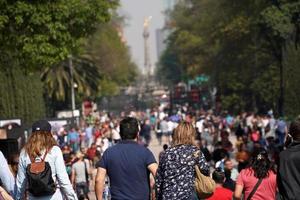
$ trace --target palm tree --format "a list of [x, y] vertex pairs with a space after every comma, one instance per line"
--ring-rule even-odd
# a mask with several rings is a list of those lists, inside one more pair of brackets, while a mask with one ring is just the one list
[[[46, 87], [49, 97], [53, 97], [58, 100], [63, 101], [66, 99], [66, 95], [68, 92], [68, 90], [71, 86], [71, 82], [70, 69], [67, 61], [66, 61], [54, 66], [45, 68], [41, 75], [42, 80]], [[100, 80], [100, 75], [99, 71], [95, 65], [86, 59], [82, 58], [73, 58], [73, 70], [74, 86], [76, 83], [78, 94], [85, 96], [83, 97], [88, 97], [97, 92], [99, 80]]]

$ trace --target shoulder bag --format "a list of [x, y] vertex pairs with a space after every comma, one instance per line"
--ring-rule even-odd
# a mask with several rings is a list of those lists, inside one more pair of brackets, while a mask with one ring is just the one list
[[[195, 166], [195, 190], [197, 194], [200, 199], [204, 199], [208, 198], [213, 195], [216, 186], [215, 182], [211, 177], [203, 175], [200, 170], [197, 164]], [[193, 155], [199, 157], [200, 150]]]

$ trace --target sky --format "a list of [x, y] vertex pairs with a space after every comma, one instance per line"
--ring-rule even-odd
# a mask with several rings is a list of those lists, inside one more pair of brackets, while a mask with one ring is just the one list
[[163, 5], [163, 0], [120, 0], [121, 4], [121, 8], [119, 9], [119, 13], [127, 17], [126, 24], [127, 24], [124, 28], [125, 37], [130, 48], [133, 60], [141, 69], [144, 65], [144, 46], [142, 34], [143, 32], [143, 22], [145, 17], [152, 16], [152, 19], [150, 23], [150, 39], [149, 37], [150, 43], [150, 57], [152, 66], [154, 66], [157, 61], [156, 39], [156, 35], [155, 30], [163, 27], [164, 17], [162, 11], [164, 10]]

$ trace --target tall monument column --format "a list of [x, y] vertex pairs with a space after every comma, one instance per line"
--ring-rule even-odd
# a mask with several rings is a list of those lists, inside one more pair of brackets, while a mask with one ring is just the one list
[[149, 24], [151, 20], [152, 17], [150, 16], [144, 19], [143, 29], [144, 47], [144, 72], [146, 76], [150, 77], [152, 72], [150, 59], [149, 38], [150, 34], [149, 29]]

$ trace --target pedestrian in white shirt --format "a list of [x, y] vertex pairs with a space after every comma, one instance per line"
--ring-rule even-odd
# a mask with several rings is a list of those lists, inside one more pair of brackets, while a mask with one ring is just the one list
[[[16, 186], [17, 184], [17, 190], [16, 195], [14, 199], [19, 200], [23, 200], [25, 192], [28, 186], [29, 192], [29, 200], [61, 200], [65, 199], [70, 200], [77, 200], [77, 197], [70, 182], [66, 169], [64, 162], [63, 157], [61, 150], [57, 145], [51, 133], [51, 125], [45, 120], [41, 120], [34, 123], [32, 127], [32, 133], [29, 138], [24, 148], [21, 152], [19, 162], [18, 172]], [[41, 162], [45, 160], [45, 164], [50, 165], [51, 172], [53, 181], [55, 185], [52, 195], [36, 196], [30, 192], [38, 188], [30, 188], [30, 185], [28, 181], [28, 172], [27, 167], [31, 164]]]

